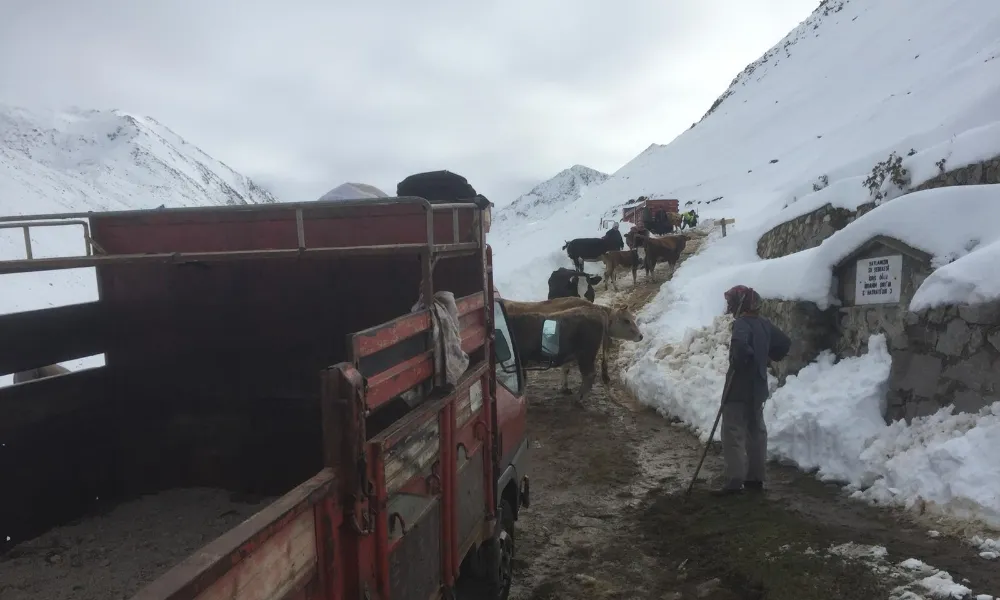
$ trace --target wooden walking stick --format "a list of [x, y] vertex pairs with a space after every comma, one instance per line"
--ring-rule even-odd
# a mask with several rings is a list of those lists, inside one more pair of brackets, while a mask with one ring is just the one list
[[715, 432], [720, 421], [731, 386], [734, 370], [730, 368], [727, 374], [721, 401], [719, 410], [716, 417], [704, 450], [690, 483], [685, 493], [685, 499], [690, 496], [691, 492], [706, 458]]

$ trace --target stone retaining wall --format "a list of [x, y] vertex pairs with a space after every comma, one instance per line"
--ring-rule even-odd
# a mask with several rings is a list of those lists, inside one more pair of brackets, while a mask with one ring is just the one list
[[799, 370], [813, 361], [823, 349], [831, 348], [835, 340], [837, 330], [836, 325], [835, 309], [821, 311], [815, 303], [804, 301], [787, 301], [764, 299], [760, 309], [760, 314], [788, 334], [792, 341], [789, 353], [785, 360], [775, 363], [775, 374], [782, 385], [788, 375], [796, 374]]
[[[910, 299], [931, 269], [907, 266], [906, 284], [898, 304], [847, 306], [821, 311], [814, 303], [765, 300], [761, 313], [792, 336], [793, 343], [788, 357], [775, 367], [780, 382], [814, 360], [823, 349], [833, 349], [840, 357], [861, 355], [867, 352], [867, 341], [872, 334], [885, 333], [892, 362], [885, 418], [888, 422], [930, 414], [947, 405], [954, 405], [957, 411], [973, 412], [1000, 399], [1000, 301], [977, 306], [943, 307], [915, 314], [907, 310]], [[868, 202], [851, 211], [827, 205], [773, 228], [758, 239], [757, 250], [760, 257], [766, 259], [777, 258], [817, 246], [834, 233], [875, 208], [875, 202]], [[904, 193], [955, 185], [1000, 184], [1000, 155], [989, 160], [950, 170], [920, 184]], [[844, 285], [839, 285], [838, 294], [848, 293]]]
[[841, 208], [835, 208], [829, 203], [820, 208], [776, 227], [763, 235], [758, 241], [757, 252], [760, 257], [766, 259], [777, 258], [816, 246], [855, 219], [854, 212]]
[[[766, 259], [777, 258], [817, 246], [824, 240], [856, 219], [875, 208], [875, 202], [869, 202], [858, 207], [857, 211], [852, 211], [827, 204], [811, 212], [781, 224], [768, 231], [758, 240], [757, 251], [760, 257]], [[975, 163], [944, 172], [903, 193], [908, 193], [942, 187], [959, 185], [1000, 184], [1000, 155], [979, 163]]]
[[912, 189], [912, 192], [943, 187], [963, 185], [996, 184], [1000, 183], [1000, 155], [980, 163], [975, 163], [944, 172], [926, 181]]
[[907, 312], [903, 318], [906, 347], [893, 352], [887, 404], [886, 421], [912, 418], [931, 414], [946, 405], [954, 405], [958, 412], [976, 412], [981, 408], [1000, 400], [1000, 300], [977, 305], [940, 307], [917, 313]]

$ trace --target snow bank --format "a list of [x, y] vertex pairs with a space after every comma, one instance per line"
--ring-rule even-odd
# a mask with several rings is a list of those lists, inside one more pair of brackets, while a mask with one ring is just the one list
[[1000, 465], [995, 458], [995, 449], [1000, 447], [1000, 401], [981, 410], [978, 414], [952, 413], [954, 407], [945, 407], [933, 415], [914, 419], [909, 426], [901, 420], [885, 427], [859, 456], [866, 469], [855, 476], [852, 487], [859, 488], [853, 495], [877, 504], [895, 504], [963, 518], [980, 518], [995, 527], [1000, 527]]
[[[765, 298], [812, 301], [823, 309], [838, 302], [831, 289], [833, 267], [877, 234], [895, 238], [932, 255], [932, 266], [940, 268], [919, 288], [910, 307], [915, 310], [953, 301], [982, 301], [1000, 296], [1000, 263], [992, 259], [1000, 253], [1000, 229], [994, 225], [1000, 221], [1000, 204], [997, 200], [996, 186], [979, 185], [935, 189], [912, 193], [881, 205], [827, 239], [820, 246], [777, 259], [763, 260], [756, 255], [756, 244], [762, 229], [735, 233], [726, 238], [713, 240], [704, 250], [681, 265], [672, 279], [643, 312], [659, 337], [660, 344], [683, 336], [686, 328], [706, 327], [723, 309], [722, 293], [734, 285], [742, 284], [752, 286]], [[938, 218], [944, 209], [951, 218]]]
[[[941, 305], [956, 304], [974, 304], [990, 301], [1000, 297], [1000, 242], [995, 242], [975, 245], [972, 252], [932, 272], [916, 292], [910, 304], [910, 310], [921, 310]], [[970, 240], [970, 245], [976, 240]]]
[[[677, 417], [694, 429], [702, 441], [706, 440], [718, 412], [728, 367], [728, 357], [732, 317], [727, 314], [715, 318], [709, 327], [696, 331], [690, 331], [679, 343], [660, 346], [655, 352], [645, 354], [627, 371], [626, 384], [640, 401], [656, 409], [661, 415]], [[777, 386], [777, 380], [772, 377], [770, 381], [772, 390]]]
[[[832, 354], [825, 352], [774, 392], [765, 407], [770, 457], [815, 472], [821, 479], [846, 483], [853, 496], [877, 504], [903, 506], [961, 518], [977, 518], [1000, 528], [1000, 463], [995, 462], [993, 449], [1000, 447], [1000, 401], [976, 414], [953, 414], [950, 406], [930, 416], [886, 425], [883, 417], [885, 388], [892, 363], [883, 334], [870, 337], [868, 354], [835, 362]], [[718, 316], [709, 327], [689, 332], [678, 344], [667, 344], [645, 354], [627, 371], [626, 382], [639, 400], [664, 414], [680, 418], [705, 440], [717, 413], [726, 374], [731, 317]]]
[[785, 384], [775, 392], [765, 407], [765, 420], [769, 433], [769, 453], [772, 457], [789, 460], [804, 470], [817, 470], [821, 480], [852, 481], [865, 470], [861, 455], [868, 442], [886, 428], [883, 417], [885, 386], [888, 379], [891, 360], [883, 335], [870, 337], [868, 355], [835, 362], [835, 355], [825, 350], [814, 363], [805, 367], [796, 375], [789, 376]]

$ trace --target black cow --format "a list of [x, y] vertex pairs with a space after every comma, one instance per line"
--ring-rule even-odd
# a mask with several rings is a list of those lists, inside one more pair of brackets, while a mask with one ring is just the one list
[[577, 271], [583, 271], [583, 262], [597, 262], [605, 252], [623, 249], [625, 245], [624, 241], [616, 225], [600, 238], [577, 238], [567, 242], [562, 249], [566, 250]]
[[653, 218], [644, 222], [645, 227], [650, 233], [658, 235], [664, 235], [673, 233], [675, 229], [675, 224], [668, 213], [664, 211], [657, 211], [653, 216]]
[[595, 298], [594, 288], [603, 278], [598, 275], [590, 275], [584, 272], [566, 268], [560, 268], [552, 272], [548, 280], [549, 291], [548, 296], [549, 300], [566, 297], [581, 297], [593, 302]]

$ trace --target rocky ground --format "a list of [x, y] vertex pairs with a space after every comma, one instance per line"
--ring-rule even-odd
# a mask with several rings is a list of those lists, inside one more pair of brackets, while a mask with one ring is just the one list
[[[930, 588], [941, 589], [949, 581], [936, 570], [946, 571], [976, 594], [1000, 594], [1000, 570], [959, 537], [929, 536], [927, 524], [847, 499], [835, 485], [823, 485], [807, 474], [774, 465], [769, 474], [769, 490], [765, 495], [715, 498], [706, 493], [722, 466], [718, 448], [712, 448], [691, 497], [683, 497], [703, 448], [690, 432], [638, 404], [617, 380], [608, 388], [598, 385], [584, 407], [575, 406], [570, 397], [559, 394], [559, 371], [530, 372], [528, 386], [533, 504], [518, 520], [513, 600], [668, 599], [690, 598], [783, 600], [896, 598], [910, 600], [935, 597]], [[654, 295], [658, 286], [645, 282], [641, 273], [637, 288], [616, 298], [636, 310]], [[632, 287], [630, 276], [618, 280], [623, 291]], [[661, 283], [669, 269], [664, 265], [656, 270]]]

